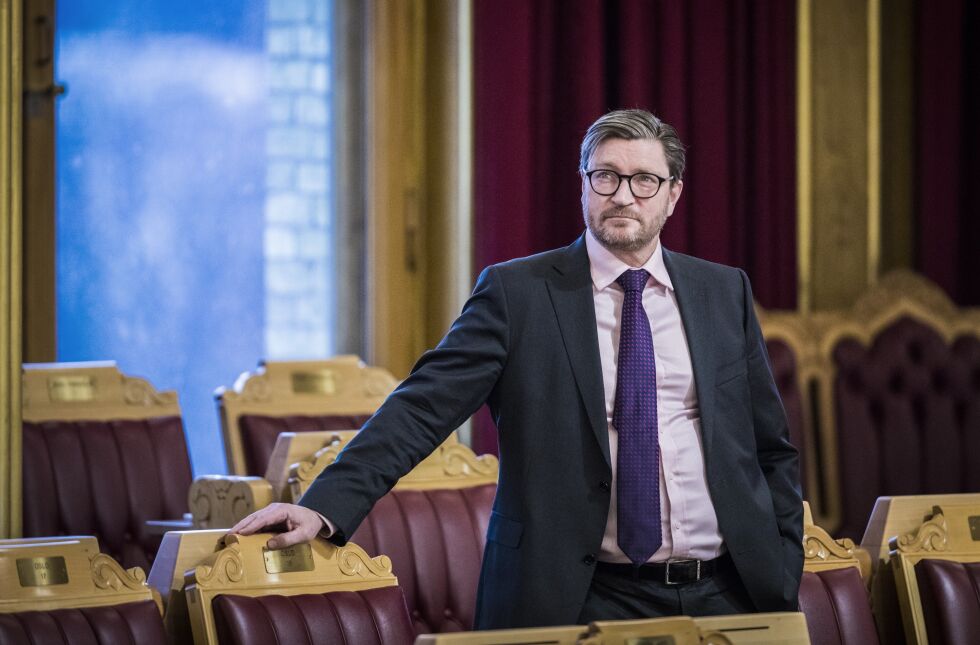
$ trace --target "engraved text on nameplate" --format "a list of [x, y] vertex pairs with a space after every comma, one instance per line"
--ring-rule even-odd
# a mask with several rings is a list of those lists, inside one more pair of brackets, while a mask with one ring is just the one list
[[311, 545], [305, 543], [277, 550], [263, 548], [263, 554], [267, 573], [273, 574], [287, 572], [312, 571], [314, 567]]
[[85, 402], [94, 400], [95, 394], [94, 377], [76, 375], [74, 376], [54, 376], [49, 379], [49, 395], [51, 400], [57, 402]]
[[333, 371], [329, 370], [321, 370], [309, 372], [293, 372], [291, 375], [293, 393], [310, 394], [324, 394], [331, 395], [336, 393], [336, 385]]
[[968, 520], [970, 529], [971, 537], [972, 541], [980, 541], [980, 515], [976, 515], [972, 516], [969, 516]]
[[674, 637], [669, 635], [664, 635], [660, 636], [631, 637], [626, 639], [627, 645], [675, 645], [676, 641]]
[[23, 558], [16, 559], [16, 563], [20, 587], [38, 587], [65, 584], [69, 582], [65, 559], [61, 556], [49, 557]]

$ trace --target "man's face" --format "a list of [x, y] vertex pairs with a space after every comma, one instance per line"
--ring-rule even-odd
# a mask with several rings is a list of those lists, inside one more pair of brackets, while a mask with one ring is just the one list
[[[615, 194], [608, 196], [599, 195], [591, 188], [588, 177], [582, 173], [582, 201], [584, 217], [587, 228], [599, 242], [609, 250], [630, 253], [645, 251], [652, 253], [661, 230], [674, 209], [682, 191], [682, 181], [664, 182], [655, 196], [648, 198], [635, 198], [626, 180], [622, 180]], [[598, 145], [586, 170], [606, 169], [622, 175], [632, 175], [636, 173], [650, 173], [664, 178], [670, 175], [663, 147], [659, 141], [650, 139], [627, 140], [619, 139], [607, 139]]]

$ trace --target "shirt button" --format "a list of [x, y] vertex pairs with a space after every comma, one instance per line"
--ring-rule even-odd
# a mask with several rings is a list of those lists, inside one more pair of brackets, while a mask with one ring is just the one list
[[593, 565], [596, 561], [594, 554], [588, 554], [584, 556], [583, 561], [586, 565]]
[[600, 481], [599, 484], [599, 488], [604, 491], [609, 491], [610, 489], [610, 483], [607, 481]]

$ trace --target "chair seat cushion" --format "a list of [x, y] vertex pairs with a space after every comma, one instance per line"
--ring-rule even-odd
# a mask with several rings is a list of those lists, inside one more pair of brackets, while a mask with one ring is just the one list
[[289, 596], [273, 595], [250, 597], [226, 594], [218, 596], [212, 603], [219, 642], [223, 644], [246, 645], [266, 645], [273, 643], [296, 645], [329, 645], [337, 643], [354, 643], [366, 645], [410, 645], [415, 639], [404, 598], [399, 586], [391, 586], [355, 592], [335, 592]]
[[953, 645], [976, 643], [980, 630], [980, 562], [968, 563], [929, 558], [919, 561], [915, 566], [916, 576], [929, 642]]
[[804, 572], [799, 593], [800, 610], [805, 614], [812, 645], [873, 645], [879, 642], [866, 589], [858, 569], [853, 566], [816, 572]]
[[165, 645], [167, 641], [162, 619], [156, 603], [150, 600], [139, 602], [107, 606], [0, 614], [0, 643], [7, 645], [115, 645], [119, 643], [136, 643], [140, 645]]

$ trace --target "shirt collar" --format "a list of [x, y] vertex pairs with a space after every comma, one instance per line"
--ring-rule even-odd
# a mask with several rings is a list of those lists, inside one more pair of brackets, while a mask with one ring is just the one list
[[[591, 232], [587, 230], [585, 236], [592, 280], [597, 291], [601, 291], [613, 284], [624, 271], [634, 268], [623, 262], [596, 240]], [[642, 267], [653, 277], [654, 281], [670, 290], [674, 289], [663, 260], [662, 246], [658, 237], [656, 248], [652, 255]]]

